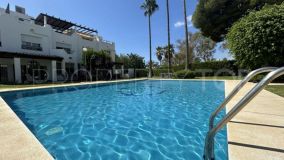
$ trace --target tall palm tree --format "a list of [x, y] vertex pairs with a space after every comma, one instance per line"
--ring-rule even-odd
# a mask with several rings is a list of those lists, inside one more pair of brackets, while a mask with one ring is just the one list
[[156, 2], [156, 0], [145, 0], [143, 4], [142, 3], [141, 7], [144, 11], [144, 15], [148, 17], [149, 33], [149, 41], [150, 57], [150, 64], [149, 77], [152, 77], [152, 42], [151, 25], [151, 17], [153, 14], [159, 7]]
[[[165, 0], [167, 1], [167, 22], [168, 36], [168, 48], [167, 46], [168, 50], [168, 53], [171, 53], [171, 45], [170, 30], [170, 17], [169, 4], [169, 0]], [[168, 61], [169, 65], [168, 63], [169, 66], [168, 67], [168, 73], [172, 72], [171, 71], [171, 56], [169, 56]]]
[[185, 36], [186, 46], [186, 61], [185, 68], [186, 70], [190, 69], [190, 65], [189, 62], [190, 58], [189, 51], [189, 46], [188, 31], [188, 24], [187, 13], [186, 0], [184, 0], [184, 13], [185, 29], [185, 34], [186, 38]]

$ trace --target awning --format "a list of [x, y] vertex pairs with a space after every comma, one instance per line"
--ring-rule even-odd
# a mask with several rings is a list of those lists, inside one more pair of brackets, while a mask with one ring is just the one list
[[51, 60], [55, 60], [62, 61], [63, 59], [63, 57], [56, 56], [46, 55], [42, 55], [36, 54], [38, 55], [33, 54], [21, 53], [10, 52], [6, 52], [0, 51], [0, 58], [25, 58], [38, 59]]

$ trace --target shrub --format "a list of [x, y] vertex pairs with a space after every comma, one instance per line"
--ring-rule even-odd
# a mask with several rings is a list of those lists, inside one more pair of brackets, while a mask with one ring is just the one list
[[230, 50], [240, 66], [250, 69], [253, 69], [265, 66], [279, 66], [279, 67], [284, 65], [284, 4], [278, 5], [265, 6], [262, 10], [258, 11], [252, 11], [249, 15], [244, 17], [239, 21], [233, 25], [228, 34], [226, 38], [228, 42], [228, 46]]
[[178, 71], [174, 73], [174, 78], [183, 79], [191, 79], [195, 78], [196, 74], [195, 76], [195, 73], [189, 70], [180, 70], [182, 71]]
[[136, 68], [135, 73], [136, 78], [147, 77], [149, 72], [148, 69], [137, 69]]
[[[238, 75], [238, 68], [235, 64], [236, 61], [230, 60], [231, 61], [225, 60], [221, 61], [214, 61], [202, 62], [194, 63], [192, 66], [194, 70], [195, 70], [197, 75], [195, 76], [202, 76], [202, 73], [198, 72], [198, 70], [204, 70], [202, 69], [208, 70], [208, 69], [212, 71], [208, 72], [207, 73], [206, 71], [205, 76], [232, 76], [232, 74], [237, 75]], [[231, 72], [228, 72], [229, 71]]]

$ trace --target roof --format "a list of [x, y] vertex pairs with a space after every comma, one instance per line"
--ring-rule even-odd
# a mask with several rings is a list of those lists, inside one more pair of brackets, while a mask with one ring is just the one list
[[40, 13], [36, 19], [35, 18], [35, 23], [39, 25], [44, 25], [44, 16], [46, 16], [47, 20], [47, 24], [48, 24], [54, 29], [59, 32], [63, 32], [67, 30], [71, 30], [71, 29], [75, 30], [80, 33], [87, 34], [98, 33], [98, 31], [94, 29], [85, 26], [79, 25], [77, 24], [66, 20], [62, 20], [53, 16], [47, 15], [49, 14]]
[[0, 51], [0, 58], [24, 58], [39, 59], [51, 60], [55, 60], [62, 61], [63, 59], [63, 57], [56, 56], [44, 55], [39, 55], [22, 53], [10, 52], [6, 52]]

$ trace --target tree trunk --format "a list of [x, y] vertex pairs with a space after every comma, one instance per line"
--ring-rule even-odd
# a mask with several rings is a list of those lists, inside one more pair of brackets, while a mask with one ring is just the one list
[[149, 73], [149, 77], [152, 78], [152, 72], [153, 74], [152, 69], [152, 41], [151, 26], [151, 17], [149, 14], [148, 18], [149, 24], [149, 45], [150, 53], [149, 51], [150, 55], [150, 66]]
[[190, 59], [189, 55], [190, 57], [189, 52], [189, 46], [188, 31], [188, 26], [187, 17], [187, 13], [186, 0], [184, 0], [184, 13], [185, 29], [185, 34], [186, 38], [185, 36], [186, 46], [186, 61], [185, 68], [186, 70], [190, 69], [190, 65], [189, 63]]
[[170, 31], [170, 15], [169, 11], [170, 13], [169, 8], [169, 0], [167, 0], [167, 22], [168, 36], [168, 64], [169, 62], [168, 66], [169, 64], [168, 69], [168, 73], [172, 72], [171, 71], [171, 48], [170, 44], [171, 46]]

